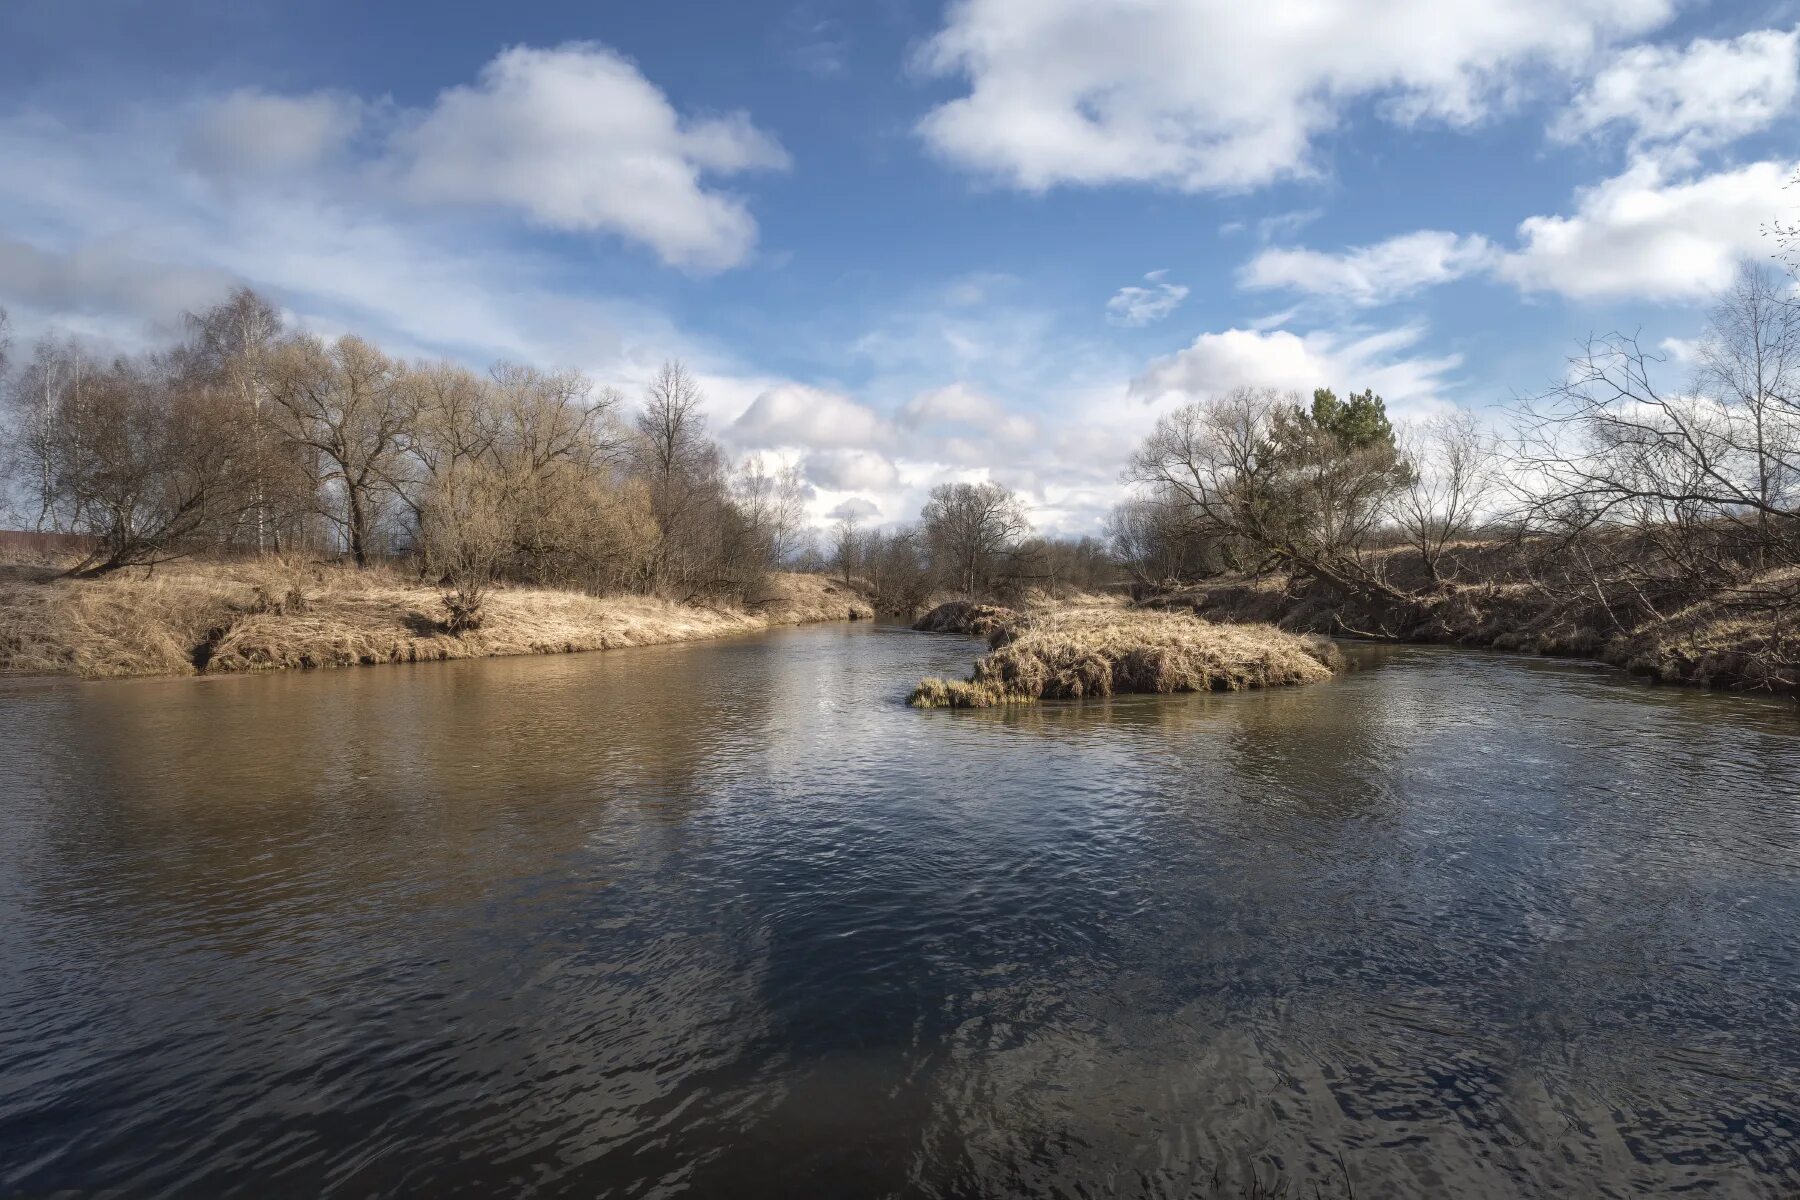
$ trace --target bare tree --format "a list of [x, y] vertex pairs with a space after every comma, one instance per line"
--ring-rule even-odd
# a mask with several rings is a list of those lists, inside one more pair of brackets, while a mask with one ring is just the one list
[[732, 497], [761, 546], [761, 553], [769, 566], [785, 563], [799, 551], [806, 535], [806, 504], [811, 491], [796, 463], [771, 469], [762, 456], [752, 454], [739, 465], [732, 482]]
[[507, 512], [507, 483], [494, 469], [467, 457], [432, 477], [422, 534], [433, 562], [442, 567], [449, 590], [442, 600], [448, 613], [447, 630], [458, 636], [482, 626], [486, 594], [500, 574], [513, 548], [514, 538]]
[[844, 582], [848, 585], [860, 564], [862, 541], [859, 516], [848, 512], [833, 524], [831, 535], [832, 558]]
[[13, 445], [7, 466], [31, 510], [30, 521], [36, 531], [71, 527], [80, 520], [79, 500], [58, 487], [61, 457], [81, 447], [84, 390], [93, 372], [78, 341], [43, 337], [35, 345], [32, 357], [8, 392]]
[[525, 577], [548, 583], [581, 573], [588, 557], [580, 539], [585, 535], [575, 513], [591, 504], [602, 503], [600, 483], [608, 478], [624, 439], [614, 423], [621, 398], [613, 389], [595, 390], [590, 380], [577, 371], [547, 372], [504, 362], [491, 370], [489, 389], [493, 437], [482, 459], [504, 479], [513, 522], [516, 564]]
[[994, 482], [941, 484], [933, 488], [921, 514], [922, 532], [934, 555], [942, 558], [956, 584], [967, 597], [976, 598], [988, 587], [1001, 560], [1015, 549], [1030, 528], [1024, 507], [1011, 491]]
[[1121, 501], [1107, 516], [1104, 527], [1111, 558], [1140, 584], [1164, 589], [1219, 573], [1237, 564], [1229, 535], [1207, 523], [1200, 515], [1165, 488]]
[[876, 606], [889, 612], [912, 613], [926, 602], [934, 586], [922, 533], [915, 527], [905, 526], [886, 531], [872, 530], [865, 535], [862, 551], [863, 569], [870, 582]]
[[1435, 585], [1446, 581], [1445, 556], [1449, 547], [1471, 535], [1495, 498], [1499, 483], [1498, 441], [1470, 411], [1460, 409], [1432, 418], [1401, 436], [1401, 452], [1411, 468], [1410, 478], [1393, 499], [1393, 517], [1401, 532], [1419, 556], [1430, 582]]
[[93, 549], [70, 573], [92, 576], [135, 565], [149, 566], [191, 554], [222, 540], [256, 501], [256, 448], [246, 425], [233, 419], [233, 402], [205, 379], [183, 374], [173, 359], [138, 361], [120, 360], [108, 369], [92, 373], [81, 388], [64, 396], [50, 416], [53, 509], [67, 515], [66, 529], [92, 537]]
[[541, 473], [559, 464], [594, 469], [622, 450], [624, 439], [611, 423], [623, 401], [614, 389], [595, 390], [591, 381], [577, 370], [546, 372], [519, 364], [499, 363], [490, 370], [495, 449], [527, 473]]
[[714, 453], [705, 435], [704, 396], [697, 383], [680, 362], [665, 362], [646, 389], [644, 403], [635, 423], [639, 437], [637, 455], [653, 484], [664, 484], [703, 470]]
[[323, 514], [337, 525], [357, 566], [367, 566], [373, 551], [383, 499], [390, 495], [411, 412], [405, 398], [402, 369], [370, 344], [353, 336], [343, 336], [329, 346], [308, 335], [283, 345], [273, 375], [272, 395], [285, 438], [311, 455]]
[[1364, 553], [1396, 490], [1408, 483], [1409, 474], [1388, 433], [1349, 439], [1329, 422], [1311, 415], [1298, 394], [1265, 388], [1238, 388], [1220, 397], [1166, 414], [1132, 459], [1125, 477], [1179, 510], [1185, 521], [1249, 559], [1259, 558], [1324, 581], [1343, 592], [1391, 601], [1405, 600]]
[[1742, 487], [1751, 493], [1748, 518], [1756, 527], [1749, 552], [1758, 568], [1772, 560], [1791, 561], [1797, 504], [1800, 500], [1800, 310], [1770, 271], [1747, 263], [1740, 266], [1733, 284], [1714, 308], [1708, 330], [1698, 349], [1698, 365], [1691, 390], [1697, 396], [1707, 398], [1733, 416], [1726, 420], [1733, 451], [1742, 459]]
[[1747, 266], [1715, 311], [1686, 388], [1677, 385], [1665, 356], [1644, 349], [1634, 335], [1614, 334], [1590, 340], [1555, 389], [1521, 403], [1517, 424], [1518, 501], [1525, 526], [1568, 539], [1590, 534], [1633, 535], [1633, 549], [1623, 558], [1648, 577], [1700, 587], [1742, 583], [1770, 566], [1800, 563], [1800, 317], [1766, 271]]
[[467, 368], [448, 362], [421, 363], [405, 373], [400, 400], [405, 407], [403, 453], [395, 458], [390, 474], [391, 487], [409, 512], [414, 525], [422, 531], [427, 521], [427, 508], [433, 480], [488, 456], [497, 436], [487, 381]]
[[186, 314], [190, 337], [186, 350], [192, 360], [191, 370], [211, 376], [215, 385], [237, 401], [255, 453], [252, 470], [256, 477], [256, 501], [248, 515], [252, 543], [258, 552], [280, 549], [280, 523], [305, 476], [296, 459], [285, 451], [273, 429], [270, 374], [273, 354], [283, 335], [281, 316], [267, 300], [248, 288], [236, 288], [225, 301], [201, 313]]
[[705, 431], [704, 398], [696, 382], [680, 363], [665, 363], [646, 390], [643, 407], [636, 418], [633, 457], [640, 477], [644, 479], [661, 533], [659, 552], [647, 581], [649, 588], [672, 587], [684, 598], [710, 585], [708, 534], [711, 517], [718, 516], [723, 462]]

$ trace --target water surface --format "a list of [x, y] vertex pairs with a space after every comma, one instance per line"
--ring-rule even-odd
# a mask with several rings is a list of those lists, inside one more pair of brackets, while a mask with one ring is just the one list
[[1360, 650], [1361, 669], [1326, 686], [1241, 695], [1127, 699], [977, 713], [913, 712], [900, 701], [921, 674], [965, 671], [976, 643], [867, 625], [819, 627], [682, 647], [278, 676], [101, 684], [0, 680], [0, 1194], [270, 1195], [1244, 1195], [1466, 1196], [1800, 1195], [1800, 718], [1793, 705], [1648, 689], [1591, 666], [1426, 649]]

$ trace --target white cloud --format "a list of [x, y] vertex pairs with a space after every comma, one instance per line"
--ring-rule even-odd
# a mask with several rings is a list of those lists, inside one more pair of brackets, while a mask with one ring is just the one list
[[1658, 344], [1659, 351], [1669, 360], [1678, 364], [1692, 364], [1700, 359], [1701, 343], [1696, 339], [1673, 337], [1664, 337]]
[[802, 3], [789, 12], [776, 36], [788, 60], [799, 69], [820, 78], [842, 77], [848, 66], [851, 39], [842, 21], [814, 10], [808, 5]]
[[392, 167], [407, 195], [425, 202], [491, 205], [518, 210], [545, 227], [571, 231], [611, 231], [648, 245], [670, 264], [702, 270], [727, 268], [744, 260], [754, 245], [757, 226], [740, 199], [705, 189], [701, 176], [787, 166], [789, 160], [779, 144], [740, 113], [720, 118], [684, 119], [630, 61], [595, 43], [544, 49], [517, 47], [503, 51], [483, 69], [476, 84], [444, 90], [429, 111], [411, 121], [394, 139]]
[[354, 97], [326, 91], [297, 96], [281, 96], [244, 88], [203, 107], [184, 143], [182, 158], [189, 165], [214, 178], [223, 180], [242, 175], [259, 176], [309, 170], [340, 150], [363, 122], [363, 105]]
[[1191, 191], [1251, 187], [1313, 172], [1312, 144], [1351, 102], [1374, 99], [1391, 120], [1467, 125], [1482, 119], [1533, 67], [1573, 68], [1603, 45], [1656, 28], [1672, 16], [1673, 0], [1525, 0], [1475, 5], [1429, 0], [1319, 0], [1306, 4], [1247, 5], [1236, 0], [959, 0], [920, 57], [926, 71], [966, 78], [969, 92], [930, 111], [918, 127], [928, 144], [947, 160], [1018, 187], [1039, 191], [1059, 184], [1156, 183]]
[[916, 429], [928, 426], [956, 426], [990, 435], [1004, 442], [1024, 442], [1036, 436], [1037, 426], [1030, 418], [1008, 411], [997, 401], [965, 383], [961, 382], [917, 394], [902, 407], [901, 418], [908, 426]]
[[997, 303], [1010, 284], [989, 278], [977, 307], [947, 310], [943, 284], [925, 289], [855, 350], [863, 382], [855, 396], [757, 372], [722, 347], [680, 331], [658, 310], [574, 283], [556, 251], [518, 240], [507, 225], [459, 211], [415, 208], [378, 186], [356, 187], [336, 167], [275, 177], [239, 173], [228, 188], [211, 187], [176, 168], [191, 128], [192, 108], [144, 106], [99, 125], [74, 124], [41, 114], [0, 116], [0, 175], [0, 302], [10, 306], [20, 342], [54, 328], [133, 350], [163, 341], [183, 309], [204, 307], [238, 281], [265, 291], [296, 324], [327, 336], [355, 330], [398, 356], [447, 356], [477, 367], [499, 358], [578, 368], [635, 398], [660, 361], [683, 358], [704, 388], [710, 427], [736, 454], [756, 450], [784, 465], [798, 463], [814, 490], [808, 509], [814, 522], [853, 497], [877, 505], [885, 520], [913, 520], [934, 483], [996, 475], [1029, 487], [1034, 522], [1046, 531], [1089, 532], [1118, 493], [1117, 470], [1140, 428], [1114, 414], [1078, 407], [1090, 385], [1117, 409], [1132, 362], [1107, 344], [1070, 341], [1046, 310]]
[[1422, 326], [1410, 325], [1390, 330], [1343, 333], [1321, 331], [1300, 335], [1284, 329], [1266, 332], [1238, 329], [1202, 334], [1185, 350], [1153, 361], [1130, 385], [1131, 397], [1153, 404], [1189, 401], [1217, 395], [1239, 386], [1265, 386], [1309, 392], [1316, 387], [1330, 387], [1340, 391], [1373, 388], [1397, 412], [1426, 410], [1436, 405], [1447, 383], [1446, 376], [1461, 364], [1460, 356], [1421, 357], [1409, 354], [1426, 332]]
[[1518, 225], [1516, 247], [1505, 250], [1480, 236], [1423, 230], [1335, 253], [1299, 248], [1266, 249], [1239, 270], [1239, 284], [1252, 289], [1281, 288], [1367, 306], [1385, 303], [1427, 287], [1474, 275], [1492, 276], [1528, 292], [1553, 292], [1575, 299], [1628, 298], [1669, 301], [1701, 300], [1727, 285], [1739, 260], [1769, 254], [1765, 229], [1783, 210], [1786, 191], [1800, 164], [1767, 160], [1709, 174], [1680, 174], [1666, 158], [1640, 157], [1621, 174], [1576, 192], [1572, 214], [1531, 216]]
[[235, 281], [230, 273], [187, 263], [171, 264], [141, 258], [128, 243], [116, 239], [86, 242], [67, 252], [56, 252], [0, 236], [0, 303], [70, 316], [128, 314], [132, 319], [170, 330], [178, 328], [184, 312], [213, 304]]
[[1170, 315], [1189, 294], [1189, 287], [1167, 282], [1166, 269], [1149, 272], [1144, 278], [1151, 286], [1124, 286], [1108, 300], [1106, 307], [1108, 322], [1129, 327], [1141, 327], [1163, 319]]
[[[236, 179], [230, 189], [206, 188], [176, 168], [191, 128], [192, 109], [140, 107], [101, 125], [76, 125], [38, 112], [0, 119], [0, 194], [0, 227], [12, 245], [0, 274], [0, 303], [9, 306], [22, 339], [57, 328], [123, 349], [140, 349], [176, 330], [181, 312], [214, 303], [236, 282], [257, 288], [287, 310], [291, 320], [328, 336], [354, 329], [401, 356], [446, 355], [479, 365], [501, 357], [580, 369], [633, 392], [663, 359], [679, 356], [710, 376], [742, 374], [727, 354], [678, 330], [656, 309], [592, 290], [568, 288], [564, 264], [548, 252], [520, 245], [492, 223], [405, 208], [379, 192], [344, 190], [337, 175]], [[734, 414], [770, 381], [762, 381], [731, 410]]]
[[1256, 222], [1256, 232], [1260, 240], [1266, 243], [1280, 238], [1291, 237], [1324, 215], [1322, 209], [1311, 209], [1286, 211], [1261, 218]]
[[1424, 229], [1335, 254], [1300, 248], [1272, 248], [1259, 253], [1239, 272], [1239, 284], [1250, 289], [1286, 289], [1339, 299], [1358, 306], [1378, 305], [1408, 295], [1424, 287], [1444, 283], [1484, 269], [1492, 261], [1494, 250], [1485, 238]]
[[798, 384], [785, 384], [763, 391], [726, 431], [733, 441], [750, 447], [865, 448], [893, 439], [893, 426], [870, 408], [836, 392]]
[[881, 510], [876, 504], [860, 496], [853, 496], [841, 502], [824, 514], [827, 518], [833, 520], [849, 520], [861, 522], [880, 515]]
[[1596, 135], [1612, 126], [1628, 129], [1632, 146], [1677, 145], [1690, 149], [1724, 144], [1764, 128], [1793, 109], [1800, 86], [1800, 31], [1760, 30], [1729, 40], [1697, 39], [1684, 48], [1641, 44], [1619, 52], [1597, 73], [1550, 129], [1553, 139], [1567, 143]]
[[1574, 298], [1623, 297], [1668, 300], [1699, 299], [1727, 285], [1739, 259], [1770, 252], [1762, 230], [1782, 209], [1785, 187], [1800, 164], [1767, 161], [1685, 179], [1669, 179], [1664, 165], [1644, 159], [1620, 175], [1578, 192], [1571, 216], [1533, 216], [1519, 225], [1519, 249], [1499, 260], [1498, 274], [1526, 291], [1552, 290]]
[[894, 488], [899, 481], [899, 472], [894, 463], [878, 452], [856, 449], [837, 449], [812, 452], [802, 461], [802, 472], [815, 486], [833, 491], [865, 491], [882, 492]]

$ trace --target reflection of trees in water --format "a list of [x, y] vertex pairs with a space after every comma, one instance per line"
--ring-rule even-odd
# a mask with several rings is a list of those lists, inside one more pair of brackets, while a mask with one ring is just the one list
[[1271, 799], [1314, 816], [1355, 817], [1382, 801], [1385, 793], [1381, 722], [1370, 720], [1368, 697], [1346, 690], [1346, 679], [1326, 684], [1231, 693], [1114, 697], [957, 712], [950, 720], [981, 721], [1103, 753], [1125, 750], [1130, 760], [1119, 765], [1132, 774], [1119, 782], [1171, 800], [1197, 800], [1212, 806], [1241, 803], [1267, 814]]
[[[1301, 1179], [1326, 1179], [1340, 1147], [1361, 1190], [1503, 1196], [1722, 1186], [1769, 1196], [1800, 1180], [1792, 1149], [1800, 1076], [1769, 1064], [1796, 1061], [1792, 1023], [1777, 1015], [1800, 963], [1777, 931], [1800, 913], [1778, 888], [1794, 851], [1792, 781], [1800, 775], [1800, 745], [1734, 701], [1647, 690], [1563, 664], [1431, 651], [1396, 651], [1392, 664], [1315, 688], [1218, 697], [1139, 698], [1015, 709], [987, 718], [995, 727], [1106, 756], [1150, 850], [1124, 865], [1142, 896], [1137, 935], [1116, 939], [1121, 974], [1061, 1002], [1096, 1024], [1038, 1025], [1027, 1045], [952, 1051], [924, 1169], [965, 1189], [1053, 1187], [1105, 1160], [1149, 1195], [1207, 1181], [1216, 1170], [1243, 1185], [1259, 1152], [1281, 1159]], [[1127, 1005], [1109, 1008], [1134, 976], [1145, 983]], [[1705, 1051], [1671, 1058], [1670, 1048], [1700, 1039]], [[1768, 1184], [1745, 1185], [1749, 1163]]]
[[[791, 1167], [923, 1193], [1075, 1190], [1232, 1195], [1268, 1162], [1330, 1193], [1340, 1150], [1359, 1193], [1582, 1194], [1743, 1181], [1747, 1163], [1796, 1185], [1792, 1006], [1792, 805], [1800, 746], [1727, 701], [1614, 685], [1603, 675], [1526, 660], [1416, 650], [1318, 688], [920, 714], [899, 706], [918, 652], [859, 632], [810, 631], [711, 646], [252, 679], [85, 687], [0, 744], [22, 749], [2, 874], [46, 963], [98, 990], [132, 1022], [182, 1030], [131, 1070], [217, 1082], [178, 1058], [241, 1074], [209, 1103], [263, 1116], [317, 1108], [319, 1074], [402, 1081], [316, 1135], [328, 1144], [459, 1145], [441, 1169], [478, 1173], [522, 1143], [548, 1147], [526, 1165], [569, 1185], [616, 1185], [623, 1155], [643, 1180], [751, 1191]], [[247, 1127], [230, 1116], [201, 1138], [225, 1161]], [[398, 1167], [376, 1160], [359, 1179], [385, 1185]]]
[[[697, 729], [753, 730], [766, 695], [725, 676], [753, 673], [753, 664], [654, 651], [88, 690], [33, 731], [32, 797], [8, 797], [30, 811], [36, 834], [2, 870], [26, 897], [25, 938], [48, 954], [34, 993], [46, 999], [51, 978], [78, 989], [71, 1002], [32, 1018], [109, 1059], [53, 1058], [40, 1066], [64, 1096], [115, 1099], [182, 1079], [180, 1104], [139, 1114], [112, 1132], [69, 1128], [64, 1178], [105, 1179], [106, 1164], [146, 1189], [199, 1162], [222, 1174], [265, 1166], [289, 1180], [323, 1179], [332, 1158], [301, 1160], [266, 1128], [283, 1113], [318, 1113], [301, 1124], [323, 1145], [433, 1144], [454, 1129], [458, 1150], [434, 1166], [426, 1155], [370, 1157], [355, 1178], [395, 1187], [448, 1170], [462, 1187], [488, 1170], [493, 1191], [516, 1183], [522, 1146], [538, 1144], [542, 1169], [567, 1170], [569, 1149], [594, 1157], [614, 1148], [644, 1166], [684, 1120], [716, 1130], [707, 1113], [742, 1101], [727, 1082], [738, 1056], [756, 1043], [756, 932], [729, 916], [729, 896], [680, 870], [682, 817], [707, 798], [724, 749]], [[665, 1161], [671, 1181], [689, 1164]]]
[[[1609, 1093], [1569, 1074], [1545, 1075], [1519, 1062], [1506, 1029], [1459, 1029], [1455, 1013], [1355, 996], [1235, 1009], [1204, 999], [1165, 1013], [1115, 1001], [1130, 992], [1109, 982], [1104, 995], [1080, 996], [1065, 1006], [1088, 1016], [1087, 1022], [1036, 1023], [1010, 1044], [983, 1043], [992, 1026], [956, 1033], [914, 1169], [917, 1191], [935, 1195], [997, 1194], [1256, 1195], [1272, 1181], [1272, 1163], [1292, 1189], [1274, 1195], [1340, 1195], [1346, 1173], [1358, 1195], [1479, 1197], [1639, 1195], [1716, 1187], [1735, 1195], [1778, 1197], [1800, 1177], [1800, 1165], [1783, 1146], [1777, 1094], [1703, 1081], [1698, 1063], [1680, 1079], [1661, 1073], [1662, 1095]], [[988, 1003], [1001, 1014], [1014, 1008], [1014, 999], [995, 995]]]
[[709, 775], [758, 724], [768, 694], [722, 670], [719, 658], [676, 647], [549, 659], [513, 659], [265, 677], [91, 687], [42, 730], [34, 751], [54, 774], [38, 804], [44, 841], [61, 886], [35, 889], [47, 905], [104, 897], [147, 925], [200, 904], [216, 923], [307, 900], [321, 913], [365, 911], [373, 896], [389, 913], [476, 902], [499, 880], [529, 878], [583, 855], [596, 867], [644, 844], [656, 826], [679, 826], [710, 793]]

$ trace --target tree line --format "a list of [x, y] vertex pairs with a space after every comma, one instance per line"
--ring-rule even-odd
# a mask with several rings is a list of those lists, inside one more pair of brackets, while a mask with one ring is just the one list
[[188, 316], [183, 338], [155, 352], [97, 360], [76, 338], [46, 337], [8, 371], [3, 310], [0, 314], [0, 362], [10, 446], [4, 476], [25, 525], [79, 536], [90, 549], [70, 573], [90, 577], [204, 553], [342, 555], [358, 566], [401, 557], [445, 586], [446, 626], [457, 632], [479, 625], [485, 593], [500, 581], [750, 604], [772, 568], [836, 570], [871, 589], [883, 607], [904, 612], [940, 592], [986, 595], [1037, 586], [1095, 586], [1116, 571], [1103, 543], [1092, 537], [1066, 543], [1032, 536], [1025, 508], [1015, 493], [991, 483], [951, 483], [934, 488], [917, 524], [867, 532], [843, 522], [823, 552], [806, 518], [810, 490], [797, 469], [752, 456], [735, 463], [709, 434], [699, 384], [678, 362], [663, 366], [635, 406], [578, 373], [500, 362], [483, 373], [449, 361], [403, 362], [354, 334], [328, 339], [285, 327], [278, 310], [255, 292], [241, 288], [216, 307]]
[[1054, 538], [1034, 534], [1025, 502], [1015, 493], [996, 482], [948, 482], [932, 488], [916, 522], [865, 530], [856, 517], [842, 517], [830, 528], [826, 550], [818, 556], [817, 566], [866, 585], [881, 610], [911, 614], [946, 594], [972, 599], [1015, 600], [1032, 591], [1055, 593], [1095, 591], [1120, 581], [1121, 567], [1106, 542], [1098, 537]]
[[1728, 595], [1735, 606], [1793, 611], [1796, 597], [1785, 573], [1800, 566], [1800, 314], [1789, 279], [1747, 263], [1716, 303], [1702, 338], [1678, 349], [1681, 363], [1623, 333], [1590, 340], [1551, 390], [1515, 401], [1488, 424], [1463, 410], [1396, 432], [1378, 396], [1240, 388], [1166, 414], [1134, 455], [1125, 474], [1137, 491], [1108, 521], [1113, 549], [1138, 580], [1148, 584], [1190, 582], [1229, 571], [1281, 571], [1298, 587], [1316, 587], [1405, 615], [1428, 607], [1457, 587], [1470, 540], [1512, 542], [1537, 587], [1592, 599], [1621, 629], [1707, 596]]
[[483, 373], [449, 362], [401, 362], [354, 335], [329, 340], [286, 328], [270, 304], [246, 289], [189, 320], [185, 338], [159, 352], [95, 362], [74, 339], [45, 339], [8, 371], [0, 313], [0, 362], [11, 435], [6, 477], [31, 526], [83, 534], [93, 548], [76, 571], [92, 575], [203, 551], [343, 553], [357, 564], [403, 554], [445, 585], [451, 628], [477, 624], [485, 590], [502, 581], [748, 603], [768, 571], [781, 566], [833, 571], [869, 587], [881, 608], [908, 612], [940, 593], [1004, 600], [1031, 588], [1093, 590], [1124, 578], [1162, 588], [1236, 572], [1268, 572], [1400, 613], [1425, 610], [1465, 582], [1469, 544], [1511, 541], [1542, 567], [1542, 588], [1586, 591], [1621, 624], [1726, 590], [1743, 606], [1792, 607], [1784, 573], [1800, 566], [1800, 312], [1780, 276], [1745, 265], [1680, 365], [1622, 333], [1591, 340], [1552, 390], [1515, 402], [1491, 423], [1461, 409], [1397, 430], [1377, 394], [1242, 387], [1165, 414], [1123, 472], [1135, 493], [1108, 516], [1104, 539], [1035, 537], [1022, 499], [996, 482], [939, 484], [914, 523], [871, 530], [845, 516], [818, 546], [804, 513], [810, 492], [796, 468], [730, 458], [708, 432], [697, 382], [676, 362], [659, 370], [636, 407], [579, 374], [501, 362]]
[[796, 470], [771, 468], [756, 456], [734, 464], [708, 434], [699, 385], [678, 363], [667, 364], [651, 381], [636, 412], [627, 412], [622, 395], [579, 374], [502, 362], [481, 373], [451, 362], [403, 362], [353, 334], [329, 340], [285, 328], [277, 310], [254, 292], [240, 289], [217, 307], [189, 316], [185, 338], [159, 351], [98, 361], [74, 338], [45, 338], [5, 374], [10, 450], [5, 466], [15, 503], [33, 528], [80, 534], [91, 548], [73, 573], [92, 576], [203, 552], [342, 553], [360, 567], [387, 556], [410, 555], [448, 588], [449, 625], [461, 630], [479, 622], [482, 596], [498, 581], [746, 601], [766, 572], [792, 555], [804, 531], [805, 487]]

